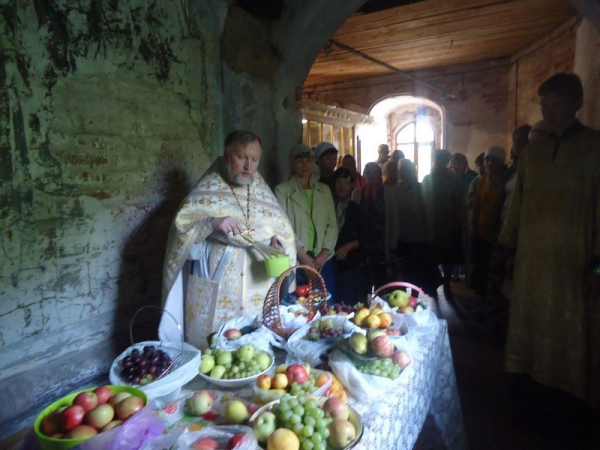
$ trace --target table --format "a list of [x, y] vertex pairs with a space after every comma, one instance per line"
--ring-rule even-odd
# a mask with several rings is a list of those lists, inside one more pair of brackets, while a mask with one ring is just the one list
[[[413, 338], [417, 342], [412, 353], [413, 361], [413, 368], [408, 376], [403, 378], [397, 391], [376, 399], [365, 401], [358, 401], [350, 397], [348, 402], [362, 417], [364, 428], [363, 438], [356, 449], [373, 450], [387, 449], [394, 450], [412, 450], [422, 430], [423, 434], [422, 438], [429, 448], [453, 450], [462, 450], [468, 448], [456, 382], [448, 334], [448, 326], [446, 321], [437, 319], [432, 315], [433, 319], [428, 324], [417, 327]], [[183, 392], [201, 389], [216, 389], [199, 376], [183, 387]], [[251, 386], [226, 392], [231, 395], [249, 399], [253, 396]], [[423, 428], [429, 415], [428, 426]]]

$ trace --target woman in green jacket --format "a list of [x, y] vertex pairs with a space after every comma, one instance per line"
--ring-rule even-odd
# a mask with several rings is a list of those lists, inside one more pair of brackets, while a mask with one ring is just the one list
[[275, 195], [280, 204], [286, 212], [296, 235], [296, 244], [298, 260], [300, 264], [309, 266], [321, 272], [327, 286], [328, 291], [333, 295], [334, 286], [332, 258], [338, 235], [338, 228], [333, 200], [330, 189], [326, 184], [321, 183], [314, 179], [313, 173], [315, 161], [313, 152], [310, 147], [300, 144], [295, 144], [290, 151], [290, 158], [292, 175], [290, 179], [276, 186]]

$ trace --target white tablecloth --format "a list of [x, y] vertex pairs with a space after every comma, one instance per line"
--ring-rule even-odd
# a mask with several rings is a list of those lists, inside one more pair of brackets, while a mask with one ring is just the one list
[[[412, 450], [422, 430], [423, 449], [448, 450], [462, 450], [468, 448], [456, 383], [446, 321], [437, 320], [434, 315], [427, 325], [417, 328], [413, 339], [417, 341], [411, 354], [413, 358], [412, 369], [402, 381], [400, 387], [375, 400], [364, 401], [360, 402], [350, 397], [348, 402], [362, 417], [364, 428], [364, 434], [356, 449], [373, 450]], [[167, 413], [163, 411], [160, 415], [167, 423], [172, 431], [166, 440], [151, 443], [148, 447], [154, 450], [170, 447], [166, 443], [174, 443], [178, 435], [190, 422], [178, 422], [178, 413], [171, 411]], [[219, 390], [200, 377], [196, 377], [184, 387], [182, 393], [205, 388]], [[250, 386], [239, 389], [228, 391], [220, 391], [225, 395], [233, 396], [249, 399], [253, 396]], [[167, 417], [173, 413], [171, 420]]]
[[359, 402], [349, 398], [349, 403], [361, 415], [365, 429], [363, 437], [356, 449], [369, 449], [412, 450], [427, 418], [431, 414], [436, 430], [428, 426], [422, 439], [425, 448], [460, 450], [468, 448], [457, 388], [448, 334], [447, 321], [440, 320], [433, 323], [425, 333], [419, 331], [415, 337], [419, 347], [412, 353], [414, 369], [402, 383], [400, 389], [374, 401]]

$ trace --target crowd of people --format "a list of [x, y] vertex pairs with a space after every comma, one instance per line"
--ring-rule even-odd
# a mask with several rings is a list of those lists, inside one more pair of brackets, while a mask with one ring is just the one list
[[[362, 176], [352, 155], [347, 154], [338, 160], [338, 151], [332, 143], [322, 142], [314, 148], [298, 144], [289, 153], [290, 177], [271, 191], [257, 171], [262, 151], [260, 138], [248, 130], [232, 132], [225, 140], [224, 152], [185, 199], [170, 229], [164, 272], [164, 308], [189, 330], [192, 325], [208, 335], [218, 323], [240, 315], [261, 314], [265, 294], [272, 282], [252, 244], [260, 241], [290, 255], [292, 265], [299, 263], [320, 271], [334, 301], [352, 305], [366, 300], [367, 293], [389, 281], [410, 281], [436, 298], [439, 285], [452, 303], [451, 279], [459, 277], [486, 300], [486, 315], [499, 308], [508, 311], [507, 370], [536, 383], [565, 392], [595, 407], [600, 403], [600, 204], [600, 133], [581, 124], [575, 117], [583, 102], [582, 82], [573, 74], [556, 74], [539, 87], [543, 121], [514, 129], [509, 166], [504, 148], [491, 146], [475, 159], [476, 171], [471, 170], [464, 154], [435, 150], [431, 172], [419, 184], [413, 162], [384, 144], [379, 147], [378, 159], [365, 165]], [[180, 329], [161, 321], [160, 336], [163, 340], [177, 339]]]

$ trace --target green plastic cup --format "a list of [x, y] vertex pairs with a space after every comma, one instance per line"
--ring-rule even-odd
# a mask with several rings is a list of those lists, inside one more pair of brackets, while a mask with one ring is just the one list
[[270, 258], [264, 260], [267, 274], [270, 277], [279, 277], [285, 270], [289, 269], [290, 265], [290, 256], [288, 255], [279, 256]]

